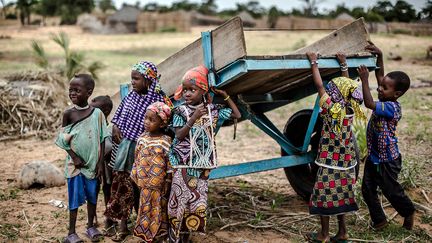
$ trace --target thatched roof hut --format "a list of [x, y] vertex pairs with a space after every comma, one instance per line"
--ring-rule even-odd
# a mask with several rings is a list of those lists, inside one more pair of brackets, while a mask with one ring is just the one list
[[110, 27], [115, 29], [121, 32], [123, 31], [131, 33], [137, 32], [137, 19], [141, 11], [133, 6], [128, 5], [124, 5], [120, 10], [116, 12], [112, 15], [107, 18], [107, 22], [110, 26]]

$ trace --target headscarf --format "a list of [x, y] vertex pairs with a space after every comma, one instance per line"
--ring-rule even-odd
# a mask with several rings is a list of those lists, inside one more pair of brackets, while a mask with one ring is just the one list
[[144, 61], [140, 61], [132, 67], [132, 70], [135, 71], [139, 72], [143, 77], [154, 82], [158, 82], [160, 76], [158, 76], [157, 68], [152, 62]]
[[151, 91], [151, 93], [157, 93], [163, 96], [164, 101], [170, 108], [174, 107], [171, 101], [167, 95], [163, 92], [161, 87], [159, 83], [160, 75], [158, 75], [158, 73], [156, 65], [151, 62], [147, 61], [141, 61], [137, 63], [132, 67], [132, 71], [136, 71], [140, 73], [144, 78], [151, 81], [152, 82], [150, 86], [149, 91]]
[[201, 65], [191, 69], [186, 72], [182, 79], [182, 82], [175, 92], [174, 97], [175, 100], [179, 100], [182, 98], [182, 94], [183, 90], [182, 89], [182, 85], [185, 81], [189, 81], [193, 84], [197, 86], [201, 89], [205, 91], [207, 94], [209, 90], [209, 86], [207, 77], [208, 73], [208, 69], [202, 65]]
[[164, 125], [167, 125], [169, 121], [171, 113], [171, 110], [169, 106], [162, 102], [157, 102], [153, 103], [149, 106], [148, 106], [147, 110], [150, 110], [156, 113], [156, 115], [160, 117]]
[[366, 116], [361, 109], [360, 106], [363, 101], [363, 97], [357, 84], [354, 80], [346, 77], [338, 77], [331, 80], [326, 87], [326, 92], [331, 98], [334, 104], [330, 109], [330, 114], [333, 119], [337, 120], [337, 126], [336, 124], [337, 131], [340, 131], [344, 117], [346, 116], [346, 106], [350, 105], [353, 109], [355, 116], [363, 120], [366, 120]]

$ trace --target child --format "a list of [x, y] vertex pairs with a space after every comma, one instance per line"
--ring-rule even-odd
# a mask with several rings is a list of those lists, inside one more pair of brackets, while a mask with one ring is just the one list
[[174, 169], [172, 187], [168, 207], [168, 213], [170, 220], [170, 229], [169, 233], [170, 241], [179, 242], [180, 232], [185, 232], [194, 231], [205, 232], [207, 201], [208, 181], [209, 171], [217, 166], [216, 153], [214, 135], [214, 130], [218, 121], [232, 118], [239, 119], [241, 115], [237, 107], [226, 92], [221, 90], [212, 90], [217, 94], [223, 96], [230, 108], [223, 108], [220, 106], [212, 104], [208, 93], [209, 89], [207, 78], [208, 70], [201, 65], [186, 72], [182, 80], [182, 84], [177, 90], [175, 94], [175, 99], [179, 99], [184, 98], [185, 104], [178, 107], [174, 110], [173, 121], [173, 127], [175, 130], [175, 135], [169, 156], [171, 164]]
[[364, 66], [359, 66], [358, 71], [362, 82], [365, 106], [373, 111], [372, 115], [368, 123], [367, 132], [368, 156], [365, 166], [362, 187], [362, 193], [369, 210], [372, 222], [372, 227], [376, 229], [381, 229], [387, 225], [386, 217], [377, 195], [377, 187], [380, 187], [381, 191], [400, 215], [405, 218], [403, 227], [409, 230], [413, 229], [415, 208], [413, 204], [397, 180], [399, 174], [401, 170], [402, 160], [397, 144], [396, 129], [398, 121], [402, 118], [401, 105], [396, 101], [409, 89], [410, 83], [410, 79], [404, 72], [398, 71], [391, 72], [384, 76], [383, 56], [381, 50], [372, 43], [366, 48], [372, 53], [377, 55], [377, 66], [380, 68], [375, 71], [376, 78], [378, 83], [378, 97], [379, 101], [375, 102], [372, 97], [370, 92], [368, 80], [368, 69]]
[[127, 221], [131, 209], [135, 204], [135, 208], [138, 209], [139, 199], [139, 190], [130, 178], [130, 174], [134, 160], [134, 155], [137, 138], [144, 132], [144, 117], [147, 107], [151, 104], [158, 101], [162, 102], [165, 100], [165, 96], [159, 85], [156, 65], [150, 62], [143, 61], [136, 64], [132, 67], [131, 76], [132, 91], [123, 99], [112, 120], [113, 126], [113, 139], [114, 143], [118, 144], [113, 171], [113, 178], [111, 190], [111, 196], [105, 214], [110, 219], [121, 219], [119, 231], [112, 240], [117, 241], [122, 241], [130, 234], [127, 228]]
[[[353, 187], [355, 183], [355, 169], [356, 163], [353, 141], [353, 135], [351, 127], [354, 115], [366, 119], [359, 106], [362, 101], [361, 93], [357, 86], [356, 82], [348, 78], [348, 70], [344, 54], [338, 53], [336, 56], [341, 67], [342, 77], [332, 79], [324, 89], [318, 66], [317, 53], [306, 53], [311, 63], [313, 79], [318, 91], [320, 98], [321, 116], [323, 120], [322, 136], [321, 138], [317, 157], [315, 162], [319, 167], [310, 200], [309, 205], [310, 214], [315, 214], [320, 215], [321, 229], [318, 233], [308, 233], [306, 236], [309, 241], [316, 242], [346, 242], [348, 236], [345, 221], [345, 215], [346, 213], [358, 210], [354, 195]], [[331, 238], [329, 236], [329, 219], [331, 215], [337, 215], [339, 228], [337, 234]]]
[[[102, 186], [102, 190], [104, 195], [105, 206], [107, 206], [110, 197], [112, 177], [112, 168], [108, 165], [110, 161], [112, 148], [112, 126], [108, 124], [108, 121], [106, 120], [106, 123], [108, 127], [108, 136], [105, 140], [104, 157], [104, 161], [103, 165], [104, 169]], [[105, 117], [107, 119], [111, 112], [113, 107], [113, 103], [109, 96], [97, 96], [91, 100], [90, 106], [100, 109], [103, 113]], [[114, 221], [107, 218], [105, 222], [105, 226], [104, 233], [105, 236], [111, 236], [115, 234]], [[99, 192], [100, 183], [97, 190]], [[94, 219], [97, 219], [96, 214]]]
[[105, 117], [101, 110], [88, 106], [88, 99], [92, 94], [95, 84], [91, 76], [86, 74], [76, 74], [69, 83], [69, 97], [74, 106], [63, 113], [62, 131], [58, 136], [56, 143], [59, 147], [67, 151], [68, 155], [66, 159], [65, 174], [68, 186], [68, 196], [70, 215], [69, 224], [69, 233], [64, 242], [77, 242], [81, 241], [75, 230], [78, 208], [87, 201], [88, 221], [86, 234], [93, 241], [99, 241], [101, 234], [93, 224], [93, 222], [96, 212], [98, 178], [103, 175], [103, 167], [104, 140], [108, 135]]
[[164, 134], [164, 130], [168, 124], [171, 113], [170, 107], [162, 102], [156, 102], [148, 106], [144, 121], [145, 131], [138, 139], [135, 154], [135, 161], [132, 168], [131, 177], [140, 190], [140, 200], [137, 220], [134, 230], [134, 235], [139, 237], [145, 242], [150, 242], [164, 238], [166, 238], [168, 231], [168, 224], [167, 207], [171, 177], [171, 166], [168, 159], [168, 154], [171, 143], [171, 138]]

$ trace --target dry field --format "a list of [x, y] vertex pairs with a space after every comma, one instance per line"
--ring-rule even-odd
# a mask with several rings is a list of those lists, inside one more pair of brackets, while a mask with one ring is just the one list
[[[307, 205], [292, 191], [282, 169], [227, 179], [212, 181], [210, 189], [210, 211], [208, 235], [194, 235], [194, 242], [302, 242], [302, 233], [318, 229], [319, 225], [317, 218], [308, 216]], [[85, 52], [88, 59], [101, 61], [108, 67], [102, 71], [94, 95], [111, 94], [116, 92], [119, 84], [129, 80], [130, 66], [139, 60], [150, 60], [157, 63], [199, 37], [201, 29], [196, 29], [191, 33], [166, 33], [119, 35], [110, 36], [85, 34], [76, 27], [21, 28], [6, 26], [0, 26], [0, 36], [10, 36], [10, 39], [0, 39], [0, 75], [38, 68], [33, 64], [30, 46], [31, 39], [40, 40], [53, 62], [60, 62], [62, 54], [60, 49], [49, 40], [49, 34], [64, 31], [71, 37], [71, 48]], [[0, 241], [39, 241], [58, 242], [67, 234], [68, 212], [47, 204], [50, 199], [58, 199], [67, 202], [66, 187], [20, 190], [16, 188], [15, 177], [22, 166], [32, 160], [48, 160], [61, 168], [66, 154], [54, 145], [52, 140], [31, 139], [0, 142]], [[424, 207], [432, 208], [432, 189], [432, 151], [432, 87], [412, 89], [402, 98], [403, 117], [398, 128], [401, 148], [404, 160], [404, 169], [400, 178], [413, 200]], [[432, 242], [432, 212], [417, 211], [416, 228], [411, 232], [400, 229], [402, 218], [383, 200], [388, 217], [392, 219], [389, 228], [379, 233], [367, 228], [368, 220], [367, 209], [358, 194], [361, 209], [355, 214], [348, 216], [350, 236], [358, 241], [371, 242]], [[279, 156], [280, 150], [277, 144], [248, 121], [238, 124], [237, 140], [232, 140], [233, 127], [222, 128], [218, 135], [218, 154], [221, 164], [237, 163]], [[432, 80], [432, 60], [424, 60], [426, 47], [432, 44], [432, 37], [418, 37], [402, 35], [372, 35], [371, 39], [387, 53], [392, 52], [403, 57], [401, 61], [386, 60], [386, 70], [405, 70], [416, 84], [420, 79]], [[246, 32], [246, 43], [249, 55], [272, 54], [283, 54], [308, 44], [324, 36], [327, 32]], [[271, 112], [267, 114], [281, 130], [291, 114], [301, 109], [310, 108], [315, 98], [311, 96]], [[83, 206], [79, 212], [77, 230], [83, 239], [86, 220], [86, 210]], [[99, 223], [103, 222], [103, 206], [98, 206]], [[137, 238], [129, 237], [126, 242], [137, 242]], [[335, 233], [335, 221], [330, 232]]]

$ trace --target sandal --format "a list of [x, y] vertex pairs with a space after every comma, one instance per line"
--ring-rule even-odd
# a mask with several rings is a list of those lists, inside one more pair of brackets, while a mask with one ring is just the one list
[[304, 236], [307, 241], [313, 243], [328, 243], [331, 241], [323, 240], [319, 240], [318, 237], [318, 233], [314, 232], [312, 233], [308, 233], [305, 235]]
[[109, 237], [111, 237], [115, 235], [116, 233], [116, 226], [117, 225], [113, 224], [112, 225], [104, 229], [103, 230], [103, 235]]
[[127, 237], [128, 235], [129, 237], [130, 233], [129, 231], [125, 232], [118, 232], [113, 236], [115, 237], [111, 237], [111, 240], [115, 242], [120, 242], [124, 241]]
[[75, 233], [73, 233], [69, 235], [64, 239], [64, 241], [62, 242], [67, 243], [81, 243], [85, 242]]
[[95, 226], [91, 227], [86, 230], [86, 234], [87, 236], [91, 241], [92, 242], [96, 242], [100, 241], [102, 236], [103, 236], [101, 232], [95, 227], [93, 227]]

